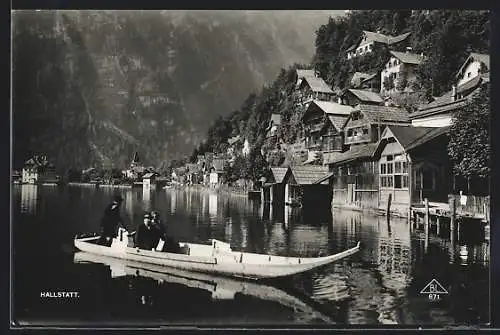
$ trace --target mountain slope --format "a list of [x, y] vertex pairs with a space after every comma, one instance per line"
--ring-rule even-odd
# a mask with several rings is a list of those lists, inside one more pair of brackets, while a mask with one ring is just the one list
[[46, 152], [59, 168], [84, 167], [98, 165], [123, 167], [128, 164], [133, 151], [139, 150], [146, 164], [159, 166], [188, 152], [202, 137], [211, 122], [219, 115], [226, 115], [236, 109], [249, 94], [275, 78], [280, 68], [296, 62], [308, 64], [314, 51], [314, 33], [317, 26], [328, 19], [328, 12], [267, 12], [236, 11], [228, 12], [194, 11], [58, 11], [18, 11], [13, 14], [13, 72], [14, 158], [15, 166], [19, 167], [28, 156], [35, 152]]

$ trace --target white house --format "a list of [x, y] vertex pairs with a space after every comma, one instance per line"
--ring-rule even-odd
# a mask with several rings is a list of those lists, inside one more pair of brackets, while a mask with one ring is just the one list
[[457, 86], [453, 85], [451, 90], [436, 98], [430, 103], [420, 108], [418, 111], [411, 114], [412, 126], [419, 127], [445, 127], [451, 125], [454, 111], [468, 104], [474, 92], [484, 85], [489, 84], [489, 55], [472, 53], [460, 68], [456, 76], [456, 80]]
[[57, 177], [54, 165], [50, 164], [46, 156], [44, 155], [40, 156], [36, 155], [28, 160], [23, 168], [22, 173], [22, 183], [27, 184], [35, 184], [39, 182], [56, 182], [58, 178]]
[[457, 82], [457, 88], [464, 84], [470, 81], [484, 73], [489, 72], [490, 66], [490, 56], [487, 54], [471, 53], [464, 63], [460, 68], [456, 76]]
[[389, 46], [393, 46], [398, 44], [406, 40], [410, 33], [402, 34], [394, 37], [389, 35], [385, 35], [378, 32], [363, 31], [361, 37], [358, 42], [347, 49], [347, 59], [350, 59], [367, 54], [372, 52], [376, 43], [381, 44]]
[[[381, 94], [397, 91], [401, 88], [400, 85], [404, 85], [406, 89], [408, 83], [416, 80], [415, 68], [423, 62], [424, 58], [423, 54], [416, 54], [408, 52], [402, 52], [390, 51], [391, 56], [381, 73]], [[391, 87], [385, 87], [389, 83]]]

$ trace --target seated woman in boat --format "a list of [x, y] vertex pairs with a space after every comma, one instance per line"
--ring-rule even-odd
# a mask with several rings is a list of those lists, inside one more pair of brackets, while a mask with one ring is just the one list
[[142, 249], [152, 250], [157, 246], [152, 243], [156, 240], [156, 236], [158, 233], [157, 229], [153, 228], [151, 217], [149, 213], [145, 213], [143, 219], [143, 223], [139, 224], [136, 231], [135, 238], [135, 247]]
[[153, 245], [157, 246], [161, 238], [164, 242], [163, 246], [161, 250], [163, 252], [176, 253], [180, 253], [181, 249], [178, 242], [167, 234], [165, 226], [161, 222], [158, 211], [154, 211], [151, 213], [152, 217], [152, 226], [155, 231], [153, 235], [154, 236]]

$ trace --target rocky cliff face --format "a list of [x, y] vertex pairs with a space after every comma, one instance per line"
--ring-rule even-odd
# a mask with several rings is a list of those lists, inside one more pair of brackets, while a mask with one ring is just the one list
[[202, 138], [210, 123], [219, 115], [225, 115], [238, 108], [249, 93], [258, 89], [265, 83], [273, 80], [281, 67], [294, 63], [308, 63], [314, 51], [314, 29], [328, 19], [328, 13], [306, 13], [301, 17], [299, 13], [217, 12], [140, 11], [128, 12], [84, 11], [22, 11], [13, 13], [13, 92], [14, 158], [17, 168], [31, 153], [45, 152], [59, 168], [83, 168], [92, 165], [124, 167], [128, 164], [134, 151], [139, 151], [146, 164], [159, 166], [189, 151]]

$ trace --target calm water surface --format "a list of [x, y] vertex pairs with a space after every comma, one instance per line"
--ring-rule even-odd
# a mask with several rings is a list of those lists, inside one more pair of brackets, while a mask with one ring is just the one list
[[[321, 210], [317, 208], [290, 209], [283, 206], [265, 206], [239, 195], [221, 195], [201, 190], [164, 190], [158, 191], [95, 189], [80, 187], [59, 188], [47, 186], [15, 185], [14, 190], [13, 212], [14, 252], [14, 282], [13, 315], [19, 324], [84, 325], [167, 324], [230, 325], [359, 324], [364, 325], [393, 324], [431, 325], [486, 324], [489, 320], [489, 242], [473, 227], [464, 227], [452, 245], [448, 238], [437, 237], [434, 230], [426, 244], [424, 232], [413, 228], [404, 219], [390, 219], [352, 212]], [[270, 295], [263, 289], [228, 290], [211, 288], [204, 283], [194, 286], [170, 280], [161, 273], [148, 271], [138, 274], [115, 265], [75, 261], [71, 242], [76, 233], [98, 232], [101, 212], [116, 192], [125, 198], [121, 213], [130, 231], [134, 230], [145, 210], [159, 210], [170, 234], [183, 241], [204, 242], [212, 238], [230, 242], [233, 249], [274, 255], [307, 256], [340, 252], [361, 241], [361, 251], [354, 256], [316, 271], [291, 278], [272, 286], [280, 288]], [[450, 293], [434, 304], [420, 291], [435, 277]], [[51, 299], [39, 297], [41, 291], [79, 291], [79, 299]], [[445, 229], [440, 230], [443, 237], [449, 234]]]

